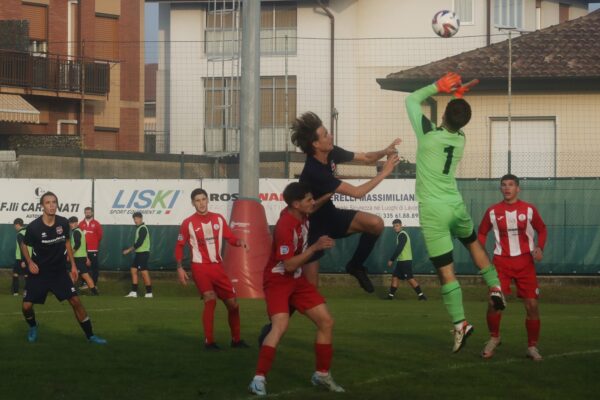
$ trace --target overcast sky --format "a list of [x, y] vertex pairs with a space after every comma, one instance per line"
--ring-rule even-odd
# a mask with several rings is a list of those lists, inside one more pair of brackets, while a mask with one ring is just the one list
[[[145, 6], [145, 34], [146, 46], [145, 50], [146, 58], [146, 63], [154, 63], [158, 62], [158, 45], [155, 43], [158, 39], [158, 3], [147, 3]], [[589, 10], [592, 11], [600, 8], [600, 2], [596, 3], [590, 3]]]

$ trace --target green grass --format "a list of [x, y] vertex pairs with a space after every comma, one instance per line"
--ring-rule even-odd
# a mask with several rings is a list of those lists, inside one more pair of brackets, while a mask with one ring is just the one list
[[[476, 329], [465, 349], [456, 355], [451, 354], [451, 327], [436, 287], [424, 287], [431, 301], [417, 302], [413, 292], [402, 285], [395, 301], [381, 301], [384, 289], [376, 297], [352, 288], [323, 288], [336, 322], [334, 340], [335, 353], [332, 370], [336, 381], [347, 389], [345, 394], [319, 392], [310, 385], [309, 379], [314, 367], [313, 341], [314, 328], [306, 318], [295, 314], [279, 348], [267, 387], [271, 397], [286, 399], [547, 399], [576, 399], [595, 398], [600, 388], [600, 290], [596, 287], [543, 287], [541, 351], [546, 360], [537, 364], [525, 358], [526, 341], [523, 306], [512, 298], [502, 321], [502, 345], [493, 359], [484, 361], [478, 355], [487, 337], [485, 321], [485, 291], [483, 287], [468, 287], [464, 289], [466, 314]], [[246, 387], [253, 375], [257, 354], [256, 335], [266, 318], [263, 300], [241, 300], [242, 335], [253, 347], [249, 349], [230, 349], [225, 307], [218, 305], [216, 316], [216, 337], [224, 349], [216, 354], [203, 351], [200, 315], [203, 306], [193, 287], [182, 288], [171, 282], [157, 281], [154, 300], [122, 298], [128, 290], [126, 281], [103, 284], [101, 297], [81, 297], [93, 321], [96, 333], [110, 341], [106, 347], [87, 344], [67, 302], [59, 304], [51, 295], [45, 305], [35, 307], [40, 326], [39, 341], [33, 345], [26, 342], [26, 325], [20, 314], [20, 298], [0, 294], [0, 399], [144, 399], [247, 399]], [[2, 277], [0, 287], [8, 289], [9, 281]]]

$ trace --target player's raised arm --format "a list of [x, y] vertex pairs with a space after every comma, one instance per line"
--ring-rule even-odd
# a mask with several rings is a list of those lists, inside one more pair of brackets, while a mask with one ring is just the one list
[[426, 86], [414, 92], [406, 98], [405, 102], [409, 119], [416, 135], [420, 137], [433, 129], [431, 121], [423, 115], [421, 103], [425, 100], [435, 94], [440, 93], [452, 93], [461, 85], [461, 78], [457, 73], [449, 72], [434, 83]]
[[400, 144], [402, 139], [396, 138], [391, 144], [382, 150], [372, 152], [362, 153], [355, 153], [353, 161], [357, 161], [366, 164], [373, 164], [382, 158], [388, 156], [388, 157], [392, 155], [397, 154], [396, 146]]
[[308, 261], [314, 254], [317, 251], [323, 250], [331, 248], [335, 246], [335, 240], [327, 236], [321, 236], [314, 244], [310, 246], [302, 253], [292, 257], [288, 258], [283, 262], [286, 272], [293, 272], [300, 267], [306, 264]]
[[340, 183], [335, 192], [356, 198], [361, 198], [372, 190], [391, 173], [399, 162], [399, 158], [397, 154], [393, 154], [395, 155], [389, 156], [382, 169], [377, 175], [366, 182], [358, 186], [355, 186], [343, 181]]

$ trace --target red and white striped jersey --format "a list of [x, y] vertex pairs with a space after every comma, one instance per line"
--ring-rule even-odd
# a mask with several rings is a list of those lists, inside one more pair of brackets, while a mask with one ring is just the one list
[[536, 208], [532, 204], [519, 200], [513, 204], [506, 203], [503, 201], [495, 204], [488, 208], [480, 224], [478, 232], [478, 239], [484, 246], [489, 231], [493, 229], [495, 237], [495, 243], [494, 254], [500, 256], [516, 256], [532, 252], [536, 246], [534, 239], [536, 231], [537, 233], [537, 245], [543, 250], [546, 241], [547, 233], [546, 227]]
[[284, 261], [302, 253], [306, 250], [307, 245], [308, 227], [308, 219], [304, 217], [301, 221], [293, 215], [286, 208], [280, 213], [280, 217], [276, 224], [273, 234], [273, 244], [270, 258], [264, 272], [264, 282], [266, 283], [274, 277], [285, 276], [291, 278], [298, 278], [302, 272], [302, 268], [298, 268], [294, 273], [285, 272]]
[[228, 226], [224, 217], [219, 214], [209, 212], [203, 215], [196, 213], [185, 219], [181, 225], [175, 249], [175, 258], [179, 263], [183, 258], [183, 250], [186, 244], [189, 244], [193, 263], [201, 264], [218, 263], [222, 262], [221, 254], [223, 239], [227, 240], [231, 245], [235, 245], [238, 239], [233, 234]]

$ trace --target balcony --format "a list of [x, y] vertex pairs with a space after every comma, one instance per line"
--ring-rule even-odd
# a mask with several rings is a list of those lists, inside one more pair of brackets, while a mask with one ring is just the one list
[[[108, 62], [102, 62], [86, 59], [49, 54], [26, 53], [0, 49], [0, 86], [7, 86], [30, 90], [53, 91], [59, 96], [63, 94], [92, 95], [104, 96], [108, 94], [110, 85], [110, 66]], [[82, 78], [84, 78], [85, 85], [82, 89]]]

